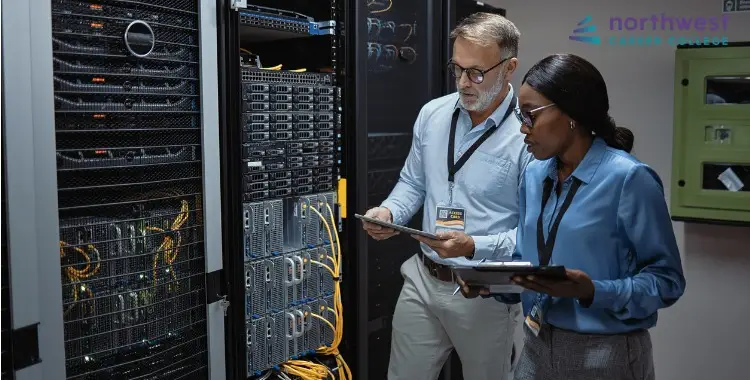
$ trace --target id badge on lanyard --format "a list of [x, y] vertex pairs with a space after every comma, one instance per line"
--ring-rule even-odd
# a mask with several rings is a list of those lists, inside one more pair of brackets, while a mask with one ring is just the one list
[[442, 231], [450, 230], [454, 231], [465, 231], [466, 215], [464, 208], [449, 206], [447, 207], [438, 205], [436, 211], [436, 218], [435, 231]]
[[531, 310], [527, 316], [524, 322], [525, 324], [535, 336], [538, 336], [540, 329], [544, 322], [544, 317], [546, 313], [546, 307], [548, 304], [548, 302], [544, 302], [549, 298], [543, 294], [537, 294], [537, 297], [533, 306]]
[[[553, 189], [554, 184], [551, 178], [547, 177], [545, 180], [540, 212], [537, 223], [537, 244], [539, 259], [539, 265], [544, 266], [549, 265], [555, 243], [557, 232], [562, 218], [572, 202], [573, 198], [578, 190], [582, 183], [578, 178], [573, 177], [573, 183], [552, 225], [548, 236], [546, 240], [544, 238], [544, 211]], [[532, 332], [535, 336], [539, 334], [541, 327], [544, 323], [547, 310], [551, 301], [551, 297], [546, 294], [539, 293], [531, 310], [525, 320], [525, 324]]]

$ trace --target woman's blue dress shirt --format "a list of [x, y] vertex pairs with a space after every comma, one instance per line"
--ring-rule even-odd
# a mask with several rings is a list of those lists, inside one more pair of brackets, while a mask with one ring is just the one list
[[[586, 272], [593, 281], [595, 292], [592, 304], [586, 307], [573, 298], [558, 298], [526, 291], [521, 296], [525, 316], [542, 297], [544, 322], [559, 328], [584, 333], [613, 334], [653, 327], [656, 323], [658, 309], [670, 306], [683, 294], [686, 285], [678, 249], [666, 203], [661, 181], [653, 170], [626, 152], [609, 147], [601, 138], [596, 138], [581, 163], [563, 183], [559, 196], [553, 190], [544, 210], [544, 240], [576, 176], [582, 183], [560, 223], [550, 263]], [[542, 161], [533, 161], [528, 165], [520, 190], [520, 215], [514, 260], [539, 263], [537, 244], [537, 221], [541, 207], [544, 179], [550, 176], [556, 188], [558, 180], [555, 158]], [[518, 296], [500, 295], [497, 299], [503, 302], [518, 302]]]

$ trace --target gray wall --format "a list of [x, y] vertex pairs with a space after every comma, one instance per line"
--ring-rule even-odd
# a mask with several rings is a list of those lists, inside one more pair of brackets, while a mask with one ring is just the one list
[[[563, 52], [575, 53], [592, 61], [602, 73], [608, 84], [612, 116], [621, 124], [630, 128], [636, 136], [634, 153], [658, 172], [667, 187], [668, 196], [671, 170], [674, 57], [674, 48], [669, 46], [647, 47], [595, 46], [567, 40], [577, 21], [590, 14], [602, 33], [608, 35], [609, 16], [646, 17], [664, 12], [672, 16], [721, 16], [722, 0], [564, 0], [485, 0], [489, 4], [505, 8], [509, 17], [521, 31], [519, 55], [520, 65], [513, 85], [517, 88], [523, 75], [531, 65], [548, 54]], [[684, 298], [673, 307], [661, 312], [658, 326], [652, 330], [658, 379], [665, 380], [719, 379], [724, 380], [747, 379], [747, 354], [750, 350], [750, 331], [746, 328], [750, 305], [750, 228], [673, 224], [680, 246], [687, 279], [687, 289]], [[731, 15], [726, 34], [730, 41], [750, 41], [750, 13]]]

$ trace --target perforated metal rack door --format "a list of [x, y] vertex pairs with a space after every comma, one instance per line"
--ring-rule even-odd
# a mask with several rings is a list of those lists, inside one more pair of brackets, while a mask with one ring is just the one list
[[53, 0], [52, 5], [52, 28], [60, 256], [61, 263], [66, 375], [68, 379], [155, 379], [208, 378], [205, 245], [200, 65], [199, 0], [164, 0], [83, 2], [75, 0]]

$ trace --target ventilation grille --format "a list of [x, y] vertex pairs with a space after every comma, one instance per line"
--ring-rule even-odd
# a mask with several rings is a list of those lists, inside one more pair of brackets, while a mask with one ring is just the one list
[[203, 233], [200, 95], [198, 0], [102, 1], [52, 0], [52, 15], [59, 231], [66, 369], [68, 379], [207, 379], [207, 349], [204, 241]]

